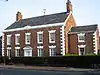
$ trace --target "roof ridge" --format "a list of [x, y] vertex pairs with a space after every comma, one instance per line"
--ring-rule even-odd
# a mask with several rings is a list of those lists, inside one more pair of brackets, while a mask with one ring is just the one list
[[44, 15], [37, 16], [28, 18], [22, 19], [23, 20], [35, 18], [40, 17], [48, 16], [53, 15], [66, 13], [67, 15], [67, 12], [58, 12], [60, 13], [55, 13]]

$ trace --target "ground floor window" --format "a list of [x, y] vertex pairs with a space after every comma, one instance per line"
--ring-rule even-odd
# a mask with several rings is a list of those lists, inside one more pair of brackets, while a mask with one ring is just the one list
[[32, 50], [24, 50], [24, 56], [28, 56], [26, 57], [30, 56], [28, 57], [32, 56]]
[[7, 49], [7, 55], [10, 59], [11, 55], [11, 49]]
[[24, 56], [27, 57], [31, 57], [32, 55], [32, 47], [28, 46], [27, 46], [23, 48], [24, 52]]
[[50, 48], [49, 52], [50, 56], [56, 56], [56, 52], [55, 48]]
[[43, 49], [42, 48], [38, 48], [38, 56], [43, 56]]
[[80, 48], [80, 54], [81, 56], [85, 55], [85, 48]]
[[18, 57], [20, 56], [20, 49], [15, 49], [15, 56]]

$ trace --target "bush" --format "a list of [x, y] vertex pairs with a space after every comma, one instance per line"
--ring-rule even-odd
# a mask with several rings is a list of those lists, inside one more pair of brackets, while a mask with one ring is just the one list
[[65, 56], [80, 56], [77, 54], [71, 54], [67, 53], [69, 54], [65, 54]]
[[[100, 57], [98, 56], [75, 56], [69, 55], [71, 56], [63, 56], [49, 57], [11, 57], [10, 62], [9, 59], [5, 58], [6, 62], [7, 63], [12, 62], [14, 64], [21, 64], [26, 65], [41, 66], [50, 66], [59, 67], [57, 66], [62, 67], [81, 67], [79, 68], [83, 67], [86, 68], [90, 67], [91, 64], [100, 64]], [[3, 60], [1, 59], [0, 59], [1, 62]]]

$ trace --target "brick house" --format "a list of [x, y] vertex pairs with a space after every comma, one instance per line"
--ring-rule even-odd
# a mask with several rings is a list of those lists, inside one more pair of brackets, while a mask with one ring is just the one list
[[93, 54], [98, 54], [99, 50], [99, 32], [98, 25], [96, 24], [94, 25], [88, 25], [82, 26], [72, 27], [68, 34], [68, 39], [69, 47], [68, 47], [69, 49], [69, 53], [73, 53], [81, 55], [91, 54], [95, 53]]
[[21, 12], [17, 12], [16, 17], [16, 21], [8, 27], [3, 31], [3, 36], [2, 40], [3, 44], [2, 53], [3, 56], [16, 57], [23, 57], [42, 56], [52, 56], [63, 55], [63, 56], [68, 53], [75, 53], [81, 55], [83, 55], [92, 53], [98, 54], [99, 46], [99, 34], [98, 25], [93, 25], [77, 26], [72, 13], [72, 5], [70, 1], [71, 0], [68, 0], [66, 4], [66, 12], [57, 13], [48, 15], [39, 16], [30, 18], [22, 19], [22, 15]]
[[71, 28], [72, 27], [76, 26], [76, 24], [72, 14], [72, 5], [70, 1], [68, 0], [66, 4], [66, 8], [67, 8], [66, 12], [57, 13], [48, 15], [39, 16], [30, 18], [22, 19], [22, 15], [21, 12], [17, 12], [16, 17], [16, 21], [8, 27], [3, 31], [3, 55], [6, 56], [12, 57], [17, 56], [23, 57], [23, 56], [27, 57], [36, 56], [48, 56], [65, 55], [67, 52], [68, 54], [68, 33]]

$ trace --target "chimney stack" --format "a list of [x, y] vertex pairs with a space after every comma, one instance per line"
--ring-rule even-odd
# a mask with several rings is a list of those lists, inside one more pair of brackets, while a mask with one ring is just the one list
[[70, 0], [68, 0], [66, 4], [67, 13], [71, 13], [69, 12], [72, 11], [72, 5]]
[[22, 16], [21, 12], [18, 11], [16, 15], [16, 21], [18, 21], [22, 20]]

